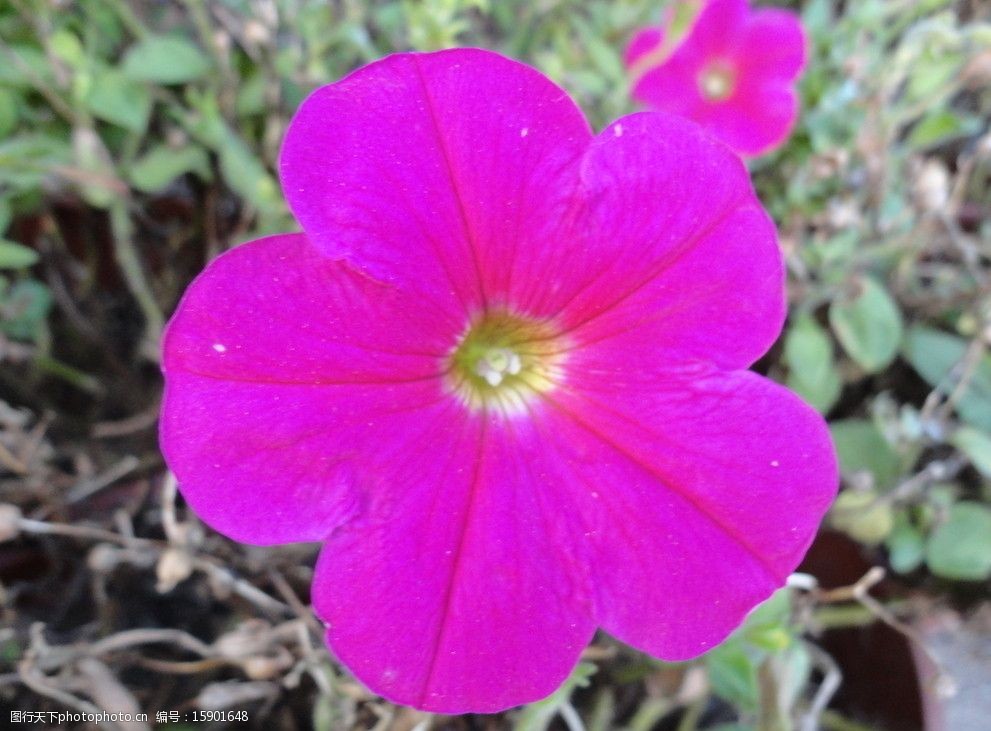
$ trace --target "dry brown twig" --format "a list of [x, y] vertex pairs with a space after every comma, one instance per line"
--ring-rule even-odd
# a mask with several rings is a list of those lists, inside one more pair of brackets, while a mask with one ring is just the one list
[[934, 691], [941, 696], [952, 696], [955, 685], [952, 677], [928, 646], [922, 636], [912, 627], [901, 620], [883, 604], [870, 594], [870, 590], [881, 582], [886, 576], [885, 568], [874, 566], [852, 585], [825, 590], [818, 588], [814, 577], [805, 577], [811, 581], [810, 591], [815, 604], [830, 604], [849, 601], [855, 601], [864, 607], [874, 616], [900, 634], [921, 650], [932, 663], [936, 671], [934, 682]]

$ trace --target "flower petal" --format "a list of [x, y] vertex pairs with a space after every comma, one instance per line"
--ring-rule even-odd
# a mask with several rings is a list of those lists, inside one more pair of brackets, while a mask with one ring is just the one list
[[791, 11], [770, 8], [758, 10], [749, 16], [740, 41], [738, 56], [742, 76], [759, 75], [781, 81], [791, 81], [798, 77], [806, 62], [807, 44], [803, 27], [797, 15]]
[[539, 461], [529, 421], [501, 422], [473, 419], [459, 435], [441, 442], [426, 443], [403, 464], [385, 465], [380, 478], [403, 485], [388, 501], [374, 502], [366, 520], [349, 523], [330, 538], [318, 561], [313, 597], [315, 611], [328, 623], [327, 641], [340, 660], [372, 690], [393, 701], [440, 713], [493, 712], [546, 697], [567, 677], [594, 631], [583, 559], [569, 548], [581, 523], [542, 486]]
[[838, 486], [836, 457], [823, 418], [785, 389], [750, 372], [713, 372], [683, 380], [658, 379], [653, 387], [615, 388], [609, 393], [562, 391], [545, 397], [558, 416], [546, 424], [562, 463], [573, 464], [573, 499], [582, 506], [588, 525], [585, 534], [594, 545], [594, 584], [597, 588], [597, 618], [602, 627], [622, 640], [663, 659], [678, 660], [698, 655], [722, 640], [754, 606], [779, 587], [801, 561]]
[[747, 22], [749, 10], [747, 0], [709, 0], [693, 24], [689, 34], [679, 48], [679, 52], [688, 52], [708, 57], [730, 55], [736, 50], [739, 37]]
[[624, 62], [627, 67], [633, 66], [653, 52], [659, 50], [664, 40], [664, 29], [659, 27], [648, 27], [638, 31], [631, 40], [624, 54]]
[[362, 513], [372, 491], [388, 487], [366, 479], [368, 453], [396, 454], [428, 432], [445, 413], [443, 406], [449, 400], [438, 396], [436, 384], [422, 383], [392, 386], [293, 385], [216, 379], [180, 371], [169, 375], [161, 424], [161, 447], [168, 463], [176, 475], [182, 495], [202, 520], [219, 532], [238, 541], [259, 545], [321, 540], [346, 521]]
[[167, 331], [163, 363], [166, 385], [161, 424], [161, 445], [185, 497], [200, 516], [219, 532], [249, 543], [271, 543], [320, 539], [359, 509], [369, 486], [361, 483], [354, 466], [365, 452], [386, 453], [422, 432], [434, 415], [450, 407], [441, 383], [442, 358], [463, 325], [319, 255], [301, 235], [283, 235], [248, 243], [219, 257], [193, 282]]
[[742, 154], [753, 156], [759, 155], [776, 147], [788, 138], [798, 118], [799, 104], [797, 94], [789, 82], [757, 80], [744, 80], [734, 98], [723, 103], [711, 105], [698, 117], [699, 121], [710, 129], [729, 145]]
[[696, 120], [708, 104], [703, 97], [698, 78], [704, 62], [697, 54], [687, 53], [679, 49], [660, 65], [645, 71], [634, 85], [631, 93], [634, 99], [649, 107]]
[[456, 49], [428, 54], [398, 54], [366, 66], [337, 83], [317, 89], [300, 107], [287, 133], [281, 157], [281, 177], [290, 207], [315, 245], [333, 257], [344, 258], [374, 277], [460, 304], [468, 312], [505, 297], [515, 251], [529, 251], [547, 244], [570, 205], [574, 164], [592, 137], [586, 121], [566, 93], [533, 69], [490, 52], [474, 49]]
[[[745, 368], [764, 353], [779, 335], [785, 313], [783, 264], [773, 225], [756, 199], [745, 167], [727, 147], [707, 135], [691, 122], [660, 113], [639, 113], [619, 120], [600, 134], [586, 156], [582, 175], [589, 209], [582, 223], [583, 256], [575, 255], [568, 265], [586, 280], [565, 304], [560, 318], [567, 337], [578, 346], [579, 370], [594, 370], [620, 374], [642, 369], [649, 372], [700, 361], [711, 362], [725, 368]], [[601, 343], [595, 350], [579, 347], [586, 343]]]

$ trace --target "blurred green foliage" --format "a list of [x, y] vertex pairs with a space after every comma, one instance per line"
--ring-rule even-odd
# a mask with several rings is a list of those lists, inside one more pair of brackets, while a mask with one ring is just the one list
[[[761, 365], [829, 417], [845, 482], [829, 523], [861, 543], [873, 558], [914, 582], [975, 582], [991, 576], [991, 308], [988, 263], [991, 257], [991, 20], [983, 4], [942, 0], [810, 0], [798, 4], [811, 40], [809, 65], [801, 84], [803, 115], [787, 146], [750, 164], [758, 192], [779, 225], [789, 273], [790, 314], [782, 343]], [[638, 27], [661, 21], [665, 2], [642, 0], [585, 3], [571, 0], [242, 0], [129, 3], [125, 0], [13, 0], [0, 4], [0, 336], [31, 348], [34, 368], [92, 392], [87, 362], [65, 363], [50, 333], [55, 299], [44, 257], [55, 254], [76, 262], [71, 296], [86, 304], [102, 287], [94, 252], [71, 252], [51, 215], [54, 204], [69, 201], [97, 212], [109, 228], [113, 263], [140, 318], [144, 334], [133, 343], [136, 359], [155, 360], [163, 322], [201, 261], [258, 234], [293, 229], [275, 174], [280, 140], [294, 109], [309, 91], [391, 51], [473, 45], [496, 49], [541, 68], [573, 94], [597, 128], [632, 109], [621, 59], [624, 45]], [[804, 639], [795, 592], [785, 589], [754, 613], [743, 628], [702, 660], [708, 684], [675, 700], [649, 697], [627, 724], [642, 730], [674, 709], [695, 713], [710, 691], [736, 711], [735, 729], [788, 729], [811, 698], [815, 648]], [[518, 729], [545, 729], [557, 715], [573, 725], [573, 695], [588, 685], [594, 666], [583, 664], [559, 693], [517, 715]], [[198, 213], [153, 237], [148, 210], [190, 189]], [[610, 728], [615, 696], [607, 688], [584, 715], [589, 728]], [[316, 707], [315, 725], [329, 712], [324, 698]], [[61, 331], [70, 342], [74, 335], [69, 316]], [[232, 223], [216, 223], [225, 205]], [[199, 253], [190, 266], [188, 240]]]

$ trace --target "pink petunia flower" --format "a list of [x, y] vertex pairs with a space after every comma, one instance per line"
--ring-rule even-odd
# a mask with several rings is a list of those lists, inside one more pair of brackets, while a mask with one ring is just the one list
[[630, 71], [633, 98], [651, 108], [670, 112], [696, 121], [740, 153], [746, 155], [758, 155], [772, 150], [787, 139], [797, 119], [799, 106], [794, 84], [806, 62], [806, 40], [800, 21], [794, 13], [779, 9], [749, 10], [747, 0], [709, 0], [683, 39], [665, 39], [665, 29], [650, 28], [640, 31], [632, 40], [626, 54], [626, 63]]
[[165, 396], [160, 442], [188, 503], [208, 524], [233, 539], [255, 544], [322, 541], [311, 597], [336, 657], [373, 690], [397, 702], [444, 713], [495, 711], [547, 696], [566, 677], [598, 626], [654, 656], [675, 660], [697, 656], [720, 641], [799, 564], [838, 485], [834, 453], [822, 419], [787, 390], [746, 370], [778, 337], [784, 315], [782, 262], [773, 228], [735, 154], [690, 122], [659, 113], [632, 114], [595, 136], [568, 95], [536, 71], [488, 51], [460, 50], [389, 56], [311, 94], [294, 117], [282, 150], [280, 180], [305, 234], [276, 235], [240, 246], [213, 261], [190, 287], [169, 326], [164, 347]]

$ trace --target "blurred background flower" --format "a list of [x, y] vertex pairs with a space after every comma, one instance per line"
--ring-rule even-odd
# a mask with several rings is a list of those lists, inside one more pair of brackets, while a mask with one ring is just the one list
[[624, 57], [629, 69], [633, 98], [647, 107], [675, 113], [697, 122], [740, 153], [753, 156], [782, 145], [797, 121], [799, 99], [795, 87], [806, 58], [806, 40], [797, 14], [776, 8], [751, 10], [747, 0], [709, 0], [700, 10], [685, 2], [670, 11], [666, 27], [643, 29], [634, 36]]

